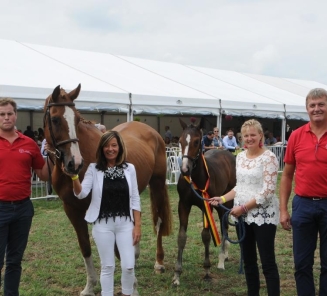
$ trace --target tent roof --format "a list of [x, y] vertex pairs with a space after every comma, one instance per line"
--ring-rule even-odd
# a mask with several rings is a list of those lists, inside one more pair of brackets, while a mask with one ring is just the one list
[[315, 87], [322, 87], [327, 89], [327, 86], [317, 82], [257, 75], [163, 62], [92, 52], [44, 46], [0, 39], [0, 58], [2, 69], [0, 73], [0, 96], [7, 96], [12, 97], [17, 101], [19, 109], [42, 109], [45, 99], [52, 91], [59, 84], [68, 91], [81, 83], [82, 91], [76, 103], [79, 110], [96, 110], [115, 111], [128, 113], [130, 107], [137, 113], [172, 114], [212, 114], [217, 115], [221, 113], [238, 115], [280, 118], [285, 117], [307, 119], [305, 107], [305, 97], [310, 90]]

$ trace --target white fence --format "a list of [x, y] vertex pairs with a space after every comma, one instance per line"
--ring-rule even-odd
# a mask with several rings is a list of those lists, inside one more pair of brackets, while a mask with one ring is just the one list
[[[180, 169], [181, 163], [181, 153], [179, 147], [170, 147], [172, 148], [167, 147], [166, 150], [167, 167], [166, 178], [166, 184], [169, 185], [177, 184], [179, 177], [181, 173]], [[34, 172], [32, 178], [31, 197], [33, 200], [40, 199], [48, 199], [57, 198], [57, 195], [47, 195], [47, 183], [43, 181], [39, 180], [39, 179]], [[279, 172], [282, 172], [284, 167], [284, 162], [283, 162], [286, 146], [279, 145], [281, 146], [267, 146], [267, 148], [273, 152], [276, 156], [279, 162]]]

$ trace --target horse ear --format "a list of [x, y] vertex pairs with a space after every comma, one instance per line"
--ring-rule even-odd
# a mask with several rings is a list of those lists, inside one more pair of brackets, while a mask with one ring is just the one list
[[205, 124], [204, 125], [205, 121], [205, 118], [203, 117], [202, 116], [200, 122], [197, 126], [198, 129], [203, 129]]
[[55, 101], [58, 97], [60, 93], [60, 85], [58, 85], [54, 90], [51, 96], [53, 101]]
[[180, 117], [179, 119], [180, 123], [183, 129], [184, 130], [187, 126], [187, 125]]
[[72, 100], [75, 100], [78, 96], [80, 92], [81, 86], [81, 84], [79, 84], [76, 89], [72, 90], [68, 95]]

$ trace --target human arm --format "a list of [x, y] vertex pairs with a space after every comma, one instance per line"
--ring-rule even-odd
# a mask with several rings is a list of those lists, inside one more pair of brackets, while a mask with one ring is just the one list
[[248, 171], [247, 178], [242, 181], [247, 182], [251, 181], [251, 180], [259, 185], [259, 189], [256, 193], [248, 192], [249, 195], [247, 201], [234, 207], [231, 212], [231, 215], [237, 217], [250, 211], [262, 205], [266, 205], [274, 199], [276, 199], [276, 195], [275, 193], [277, 181], [278, 169], [278, 161], [275, 155], [271, 152], [268, 149], [261, 157], [257, 159], [255, 165], [247, 167]]
[[280, 222], [284, 230], [290, 230], [291, 228], [291, 222], [290, 215], [288, 209], [288, 203], [292, 188], [293, 177], [294, 175], [295, 169], [295, 165], [286, 163], [282, 174], [280, 185], [279, 196], [280, 194]]
[[80, 181], [78, 174], [73, 174], [67, 173], [63, 166], [62, 169], [63, 173], [70, 177], [72, 179], [73, 189], [74, 194], [78, 199], [82, 199], [88, 196], [93, 187], [93, 180], [95, 177], [96, 172], [95, 165], [94, 163], [91, 163], [88, 168], [84, 176], [82, 183]]
[[141, 212], [136, 210], [133, 210], [134, 221], [133, 238], [133, 245], [135, 245], [140, 242], [141, 236]]
[[128, 165], [131, 166], [130, 172], [131, 170], [131, 207], [133, 215], [134, 220], [133, 239], [133, 245], [135, 245], [140, 242], [141, 236], [141, 206], [139, 193], [138, 188], [136, 173], [134, 166], [130, 164]]
[[50, 171], [52, 171], [53, 167], [53, 165], [51, 161], [44, 161], [44, 164], [42, 168], [40, 169], [34, 169], [34, 171], [40, 180], [47, 182], [49, 179], [49, 171], [48, 167], [50, 167]]
[[234, 188], [224, 195], [220, 196], [216, 196], [209, 199], [208, 200], [209, 203], [215, 206], [217, 206], [224, 203], [234, 199], [235, 197], [236, 192], [235, 193]]

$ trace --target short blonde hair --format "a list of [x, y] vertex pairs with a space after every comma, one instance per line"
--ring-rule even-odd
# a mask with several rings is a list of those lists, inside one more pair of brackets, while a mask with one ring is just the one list
[[251, 119], [244, 122], [241, 128], [241, 132], [243, 135], [244, 130], [251, 127], [255, 127], [260, 135], [262, 136], [261, 139], [261, 144], [264, 145], [264, 135], [262, 126], [260, 122], [254, 119]]

